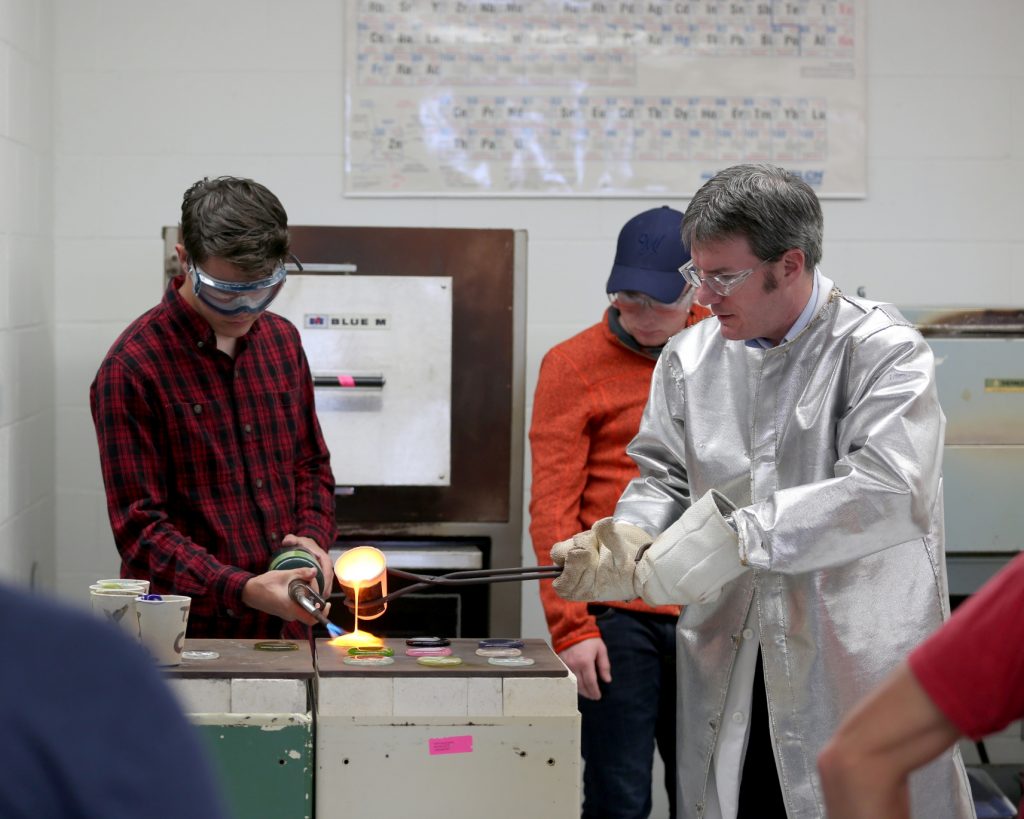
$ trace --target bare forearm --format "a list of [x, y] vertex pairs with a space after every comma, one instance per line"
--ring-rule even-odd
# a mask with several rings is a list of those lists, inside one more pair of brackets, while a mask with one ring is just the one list
[[830, 819], [873, 819], [880, 816], [902, 819], [910, 815], [907, 782], [911, 772], [935, 758], [957, 740], [959, 732], [933, 703], [905, 662], [849, 714], [819, 756], [818, 764]]

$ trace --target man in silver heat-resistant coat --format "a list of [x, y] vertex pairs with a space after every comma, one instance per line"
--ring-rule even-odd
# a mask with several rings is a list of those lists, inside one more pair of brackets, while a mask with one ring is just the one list
[[[826, 815], [815, 759], [845, 713], [949, 615], [944, 555], [941, 461], [945, 421], [936, 396], [933, 355], [923, 338], [892, 306], [844, 296], [820, 270], [823, 219], [817, 197], [805, 182], [778, 167], [746, 165], [725, 169], [705, 184], [687, 206], [681, 234], [693, 257], [681, 270], [715, 316], [671, 338], [657, 364], [640, 431], [627, 449], [641, 471], [622, 495], [613, 516], [553, 548], [552, 558], [565, 567], [555, 586], [567, 599], [604, 600], [642, 596], [649, 604], [686, 604], [678, 629], [678, 773], [680, 814], [698, 819], [745, 817], [807, 819]], [[911, 782], [914, 817], [965, 819], [974, 815], [962, 762], [955, 748], [915, 775]]]

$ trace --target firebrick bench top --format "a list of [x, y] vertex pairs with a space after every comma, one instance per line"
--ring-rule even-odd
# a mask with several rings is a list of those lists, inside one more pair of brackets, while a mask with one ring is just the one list
[[[282, 679], [311, 679], [316, 675], [308, 641], [285, 641], [296, 645], [295, 649], [283, 651], [262, 650], [255, 647], [262, 643], [280, 643], [284, 641], [226, 639], [198, 639], [186, 638], [181, 665], [161, 669], [166, 676], [174, 678], [215, 678]], [[189, 659], [189, 652], [204, 654], [211, 652], [216, 653], [216, 657]]]
[[316, 666], [311, 655], [308, 641], [292, 641], [297, 647], [291, 651], [259, 650], [256, 645], [272, 641], [224, 639], [196, 639], [186, 638], [184, 652], [217, 653], [216, 657], [196, 659], [184, 657], [180, 665], [161, 669], [170, 678], [194, 678], [311, 679], [315, 676], [325, 677], [527, 677], [566, 677], [568, 671], [544, 640], [535, 638], [525, 639], [521, 654], [536, 661], [531, 666], [502, 666], [489, 663], [488, 658], [476, 654], [478, 639], [451, 639], [452, 655], [462, 658], [462, 664], [449, 667], [430, 667], [419, 664], [416, 658], [404, 654], [407, 647], [403, 638], [385, 638], [385, 644], [394, 650], [394, 663], [386, 666], [354, 666], [343, 663], [348, 654], [347, 647], [330, 646], [326, 638], [316, 640]]
[[407, 647], [403, 638], [385, 638], [385, 645], [393, 649], [395, 662], [389, 665], [377, 666], [355, 666], [344, 663], [348, 648], [328, 645], [327, 639], [317, 639], [316, 644], [318, 673], [321, 678], [350, 676], [355, 677], [499, 677], [567, 677], [568, 671], [544, 640], [535, 638], [523, 640], [522, 656], [535, 660], [532, 666], [507, 666], [490, 664], [487, 657], [477, 655], [478, 639], [451, 639], [452, 655], [462, 658], [462, 664], [454, 666], [429, 667], [419, 664], [416, 657], [406, 656], [405, 651]]

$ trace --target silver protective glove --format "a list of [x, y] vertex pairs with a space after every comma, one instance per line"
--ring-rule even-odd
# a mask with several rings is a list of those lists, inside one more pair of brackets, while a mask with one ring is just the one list
[[607, 517], [597, 521], [591, 530], [577, 534], [571, 539], [556, 543], [551, 550], [552, 562], [563, 567], [562, 573], [553, 583], [554, 589], [563, 599], [581, 601], [621, 601], [634, 599], [637, 595], [634, 589], [634, 577], [638, 552], [652, 542], [651, 536], [639, 527]]
[[680, 604], [687, 605], [712, 602], [717, 599], [723, 586], [748, 570], [739, 557], [739, 539], [736, 531], [723, 517], [736, 508], [725, 496], [715, 490], [710, 490], [687, 509], [679, 519], [655, 539], [641, 557], [636, 570], [636, 592], [650, 605]]

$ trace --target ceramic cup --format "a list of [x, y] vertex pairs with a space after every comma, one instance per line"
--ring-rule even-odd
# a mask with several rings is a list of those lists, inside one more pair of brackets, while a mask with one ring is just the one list
[[91, 604], [94, 613], [116, 624], [137, 640], [139, 637], [139, 627], [135, 602], [140, 592], [138, 588], [99, 588], [94, 585], [90, 589]]
[[129, 578], [111, 578], [94, 581], [96, 582], [90, 586], [90, 589], [98, 588], [103, 589], [142, 589], [141, 594], [148, 594], [150, 587], [150, 581], [148, 580]]
[[177, 595], [143, 595], [135, 598], [135, 603], [140, 640], [160, 666], [178, 665], [181, 661], [181, 654], [184, 644], [191, 598], [187, 596]]

